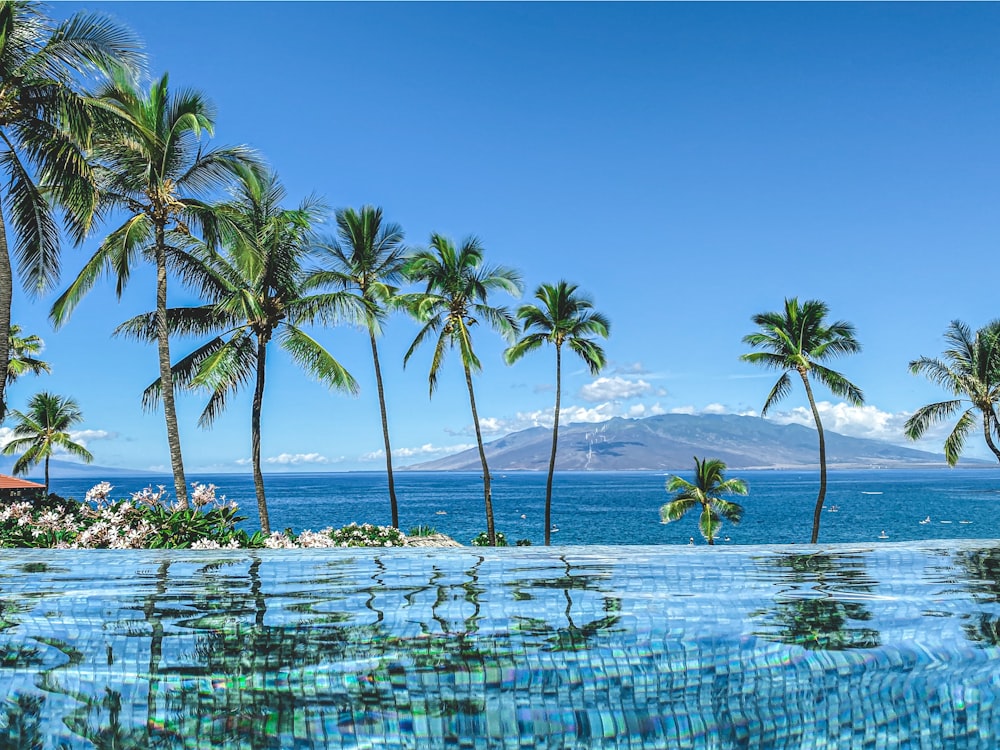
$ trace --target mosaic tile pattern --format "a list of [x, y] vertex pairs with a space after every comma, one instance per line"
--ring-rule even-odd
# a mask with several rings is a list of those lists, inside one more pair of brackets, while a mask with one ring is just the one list
[[2, 551], [0, 565], [0, 743], [1, 748], [469, 748], [980, 748], [994, 750], [1000, 733], [1000, 542], [859, 547], [619, 548], [615, 547], [225, 552]]

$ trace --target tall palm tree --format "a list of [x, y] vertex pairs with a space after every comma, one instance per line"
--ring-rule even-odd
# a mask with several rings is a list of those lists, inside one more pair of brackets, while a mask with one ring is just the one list
[[863, 392], [840, 373], [826, 367], [819, 363], [837, 356], [859, 352], [862, 347], [855, 337], [854, 327], [843, 320], [826, 324], [828, 308], [824, 301], [808, 300], [800, 305], [797, 298], [786, 298], [783, 311], [763, 313], [753, 316], [752, 320], [761, 330], [743, 337], [743, 342], [753, 347], [766, 350], [741, 355], [740, 360], [783, 372], [768, 395], [761, 412], [762, 418], [772, 406], [786, 396], [791, 390], [790, 372], [797, 372], [802, 380], [818, 433], [820, 465], [820, 487], [814, 510], [811, 544], [817, 543], [822, 509], [826, 491], [827, 478], [825, 436], [810, 382], [810, 375], [823, 384], [833, 393], [856, 406], [863, 405]]
[[44, 462], [45, 498], [49, 494], [49, 461], [54, 450], [58, 447], [88, 463], [93, 460], [92, 454], [83, 446], [73, 441], [69, 433], [70, 428], [82, 421], [83, 417], [78, 405], [73, 399], [45, 392], [37, 393], [29, 402], [27, 414], [13, 409], [11, 414], [17, 421], [13, 429], [13, 439], [2, 449], [5, 456], [23, 452], [13, 467], [14, 474], [23, 474], [40, 462]]
[[10, 385], [23, 375], [30, 373], [36, 375], [44, 373], [51, 373], [50, 364], [37, 357], [44, 347], [44, 343], [40, 337], [34, 334], [21, 337], [21, 327], [13, 323], [10, 327], [9, 344], [9, 355], [7, 369], [6, 385]]
[[984, 438], [989, 448], [1000, 462], [1000, 452], [992, 436], [999, 429], [996, 405], [1000, 399], [1000, 320], [995, 320], [973, 333], [965, 323], [956, 320], [951, 322], [944, 336], [950, 347], [943, 354], [943, 358], [921, 357], [909, 363], [910, 373], [924, 375], [959, 398], [927, 405], [917, 410], [905, 424], [905, 434], [912, 440], [917, 440], [933, 425], [950, 417], [962, 408], [965, 403], [969, 404], [945, 441], [944, 448], [947, 463], [953, 466], [958, 460], [968, 436], [974, 427], [976, 410], [980, 413]]
[[[205, 247], [179, 264], [181, 275], [207, 298], [208, 304], [199, 307], [167, 309], [171, 332], [190, 334], [222, 332], [178, 362], [172, 368], [177, 385], [207, 389], [211, 395], [198, 423], [208, 428], [225, 407], [229, 396], [253, 380], [254, 384], [251, 414], [252, 465], [261, 526], [265, 534], [271, 533], [260, 456], [262, 403], [264, 395], [268, 346], [275, 339], [299, 366], [331, 388], [357, 392], [357, 383], [344, 367], [300, 326], [316, 321], [333, 322], [345, 316], [354, 321], [363, 315], [355, 297], [345, 293], [306, 294], [303, 290], [307, 274], [302, 265], [313, 245], [312, 228], [325, 211], [317, 200], [307, 200], [296, 211], [280, 207], [286, 193], [273, 173], [261, 176], [251, 167], [238, 168], [232, 200], [214, 207], [222, 233], [223, 253], [217, 254]], [[157, 319], [154, 312], [128, 320], [116, 332], [149, 342], [157, 336]], [[162, 381], [156, 381], [147, 390], [143, 401], [150, 406], [163, 396]]]
[[528, 353], [547, 343], [554, 345], [556, 353], [556, 394], [552, 442], [546, 487], [545, 518], [545, 545], [551, 544], [551, 501], [553, 478], [557, 451], [561, 398], [561, 356], [564, 343], [583, 360], [592, 374], [597, 375], [605, 365], [604, 350], [593, 340], [594, 336], [609, 337], [610, 322], [603, 314], [594, 311], [592, 300], [576, 293], [577, 287], [562, 280], [555, 285], [543, 284], [536, 289], [534, 297], [542, 303], [541, 307], [527, 303], [519, 308], [517, 316], [523, 323], [523, 336], [505, 352], [506, 363], [512, 364]]
[[204, 150], [199, 141], [203, 131], [212, 135], [214, 108], [202, 94], [191, 89], [170, 93], [167, 74], [144, 92], [119, 71], [99, 93], [108, 119], [107, 130], [95, 144], [98, 175], [107, 207], [123, 211], [129, 216], [121, 226], [109, 234], [66, 291], [55, 301], [50, 315], [56, 326], [62, 325], [79, 302], [103, 274], [114, 275], [119, 298], [139, 258], [153, 262], [156, 270], [156, 303], [158, 359], [167, 436], [176, 495], [180, 504], [186, 507], [187, 493], [171, 376], [167, 294], [168, 265], [172, 256], [182, 256], [192, 243], [192, 228], [199, 229], [210, 245], [215, 242], [211, 212], [202, 199], [224, 185], [241, 165], [257, 165], [255, 153], [243, 146]]
[[[93, 101], [79, 92], [82, 74], [104, 71], [112, 65], [141, 66], [140, 42], [133, 34], [101, 14], [81, 12], [58, 24], [46, 16], [40, 4], [22, 1], [0, 2], [0, 169], [4, 177], [0, 195], [0, 367], [7, 371], [13, 285], [11, 255], [13, 250], [25, 288], [33, 295], [44, 291], [58, 280], [60, 232], [52, 210], [61, 208], [69, 238], [79, 243], [89, 231], [99, 198], [85, 153], [93, 125]], [[5, 380], [0, 378], [0, 420], [5, 409]]]
[[523, 286], [519, 272], [509, 268], [484, 264], [484, 249], [478, 238], [470, 237], [458, 248], [448, 239], [438, 234], [432, 234], [429, 249], [419, 251], [406, 263], [405, 274], [411, 281], [426, 284], [425, 292], [413, 296], [412, 312], [423, 325], [404, 356], [404, 366], [423, 341], [436, 334], [437, 338], [429, 372], [429, 390], [431, 396], [436, 388], [438, 372], [448, 349], [458, 348], [465, 375], [483, 474], [488, 542], [493, 547], [496, 543], [490, 477], [475, 400], [472, 372], [482, 370], [482, 365], [473, 348], [472, 328], [482, 320], [512, 343], [518, 334], [518, 325], [515, 317], [507, 308], [488, 305], [489, 292], [504, 291], [514, 296], [519, 295]]
[[380, 408], [391, 511], [392, 527], [399, 527], [398, 506], [394, 483], [391, 449], [383, 382], [377, 344], [377, 337], [398, 290], [395, 285], [401, 280], [407, 253], [402, 228], [396, 223], [383, 223], [381, 207], [363, 206], [359, 212], [351, 208], [336, 211], [337, 238], [322, 244], [318, 248], [323, 268], [312, 275], [310, 285], [331, 284], [337, 288], [352, 291], [367, 307], [364, 324], [369, 334]]
[[672, 500], [662, 506], [660, 511], [662, 523], [667, 523], [681, 519], [687, 512], [700, 505], [699, 529], [709, 545], [714, 545], [714, 538], [721, 524], [723, 518], [738, 525], [744, 512], [743, 506], [720, 496], [728, 494], [744, 496], [748, 494], [748, 487], [743, 479], [725, 479], [726, 464], [718, 459], [699, 459], [695, 456], [695, 482], [689, 482], [678, 476], [671, 476], [666, 483], [666, 491], [676, 493]]

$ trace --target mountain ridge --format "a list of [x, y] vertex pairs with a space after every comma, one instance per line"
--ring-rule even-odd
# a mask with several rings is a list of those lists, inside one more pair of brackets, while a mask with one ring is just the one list
[[[782, 469], [813, 468], [819, 465], [817, 433], [815, 429], [796, 424], [783, 425], [757, 417], [708, 414], [701, 415], [668, 414], [635, 419], [616, 417], [602, 423], [573, 423], [560, 427], [556, 469], [562, 471], [584, 470], [607, 471], [677, 470], [690, 468], [694, 456], [722, 459], [731, 469]], [[825, 433], [828, 468], [885, 468], [947, 465], [942, 454], [898, 446], [881, 440], [845, 436], [827, 429]], [[547, 471], [551, 448], [551, 429], [542, 427], [531, 427], [486, 443], [485, 448], [491, 471]], [[400, 468], [415, 471], [481, 471], [478, 449], [473, 448], [453, 455]], [[986, 463], [973, 459], [965, 459], [963, 463]]]

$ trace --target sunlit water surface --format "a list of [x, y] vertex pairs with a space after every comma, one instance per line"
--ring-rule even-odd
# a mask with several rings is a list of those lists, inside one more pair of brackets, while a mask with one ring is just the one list
[[996, 748], [1000, 730], [1000, 542], [964, 541], [860, 546], [607, 547], [212, 552], [7, 550], [0, 552], [0, 725], [3, 748], [804, 748]]

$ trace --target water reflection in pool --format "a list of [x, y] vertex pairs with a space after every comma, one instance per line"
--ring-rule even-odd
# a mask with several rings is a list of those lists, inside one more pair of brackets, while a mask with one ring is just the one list
[[581, 547], [552, 549], [218, 552], [4, 551], [0, 556], [0, 668], [2, 748], [826, 748], [995, 748], [1000, 731], [1000, 544], [966, 542], [914, 545], [718, 548]]

